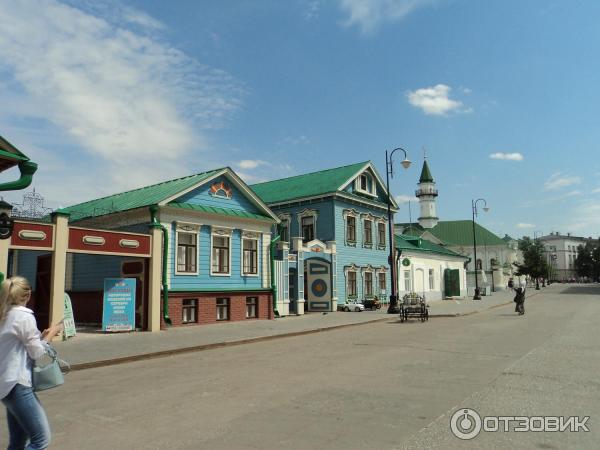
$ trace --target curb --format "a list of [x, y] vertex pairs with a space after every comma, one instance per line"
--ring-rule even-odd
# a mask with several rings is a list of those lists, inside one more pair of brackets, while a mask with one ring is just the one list
[[128, 356], [109, 359], [76, 364], [71, 364], [71, 371], [76, 371], [102, 367], [109, 366], [150, 359], [160, 358], [175, 355], [194, 352], [203, 351], [219, 348], [237, 346], [252, 343], [262, 342], [284, 338], [305, 335], [351, 327], [387, 321], [391, 320], [390, 316], [364, 322], [336, 325], [329, 327], [325, 327], [308, 330], [250, 338], [186, 347]]

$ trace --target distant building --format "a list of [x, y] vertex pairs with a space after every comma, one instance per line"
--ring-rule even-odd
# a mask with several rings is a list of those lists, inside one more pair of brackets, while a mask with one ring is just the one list
[[575, 261], [577, 257], [577, 249], [579, 245], [583, 245], [592, 238], [588, 238], [573, 236], [569, 233], [563, 235], [558, 232], [552, 232], [548, 235], [539, 237], [538, 240], [542, 242], [545, 248], [545, 253], [549, 267], [550, 274], [549, 279], [554, 280], [563, 281], [575, 278], [577, 275], [575, 267]]

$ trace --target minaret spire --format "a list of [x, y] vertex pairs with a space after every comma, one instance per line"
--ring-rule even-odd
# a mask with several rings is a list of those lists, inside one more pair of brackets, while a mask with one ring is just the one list
[[423, 146], [424, 160], [423, 166], [416, 193], [416, 195], [419, 199], [421, 216], [418, 219], [419, 224], [424, 228], [429, 229], [435, 227], [439, 220], [436, 214], [436, 198], [438, 194], [427, 160], [426, 151]]

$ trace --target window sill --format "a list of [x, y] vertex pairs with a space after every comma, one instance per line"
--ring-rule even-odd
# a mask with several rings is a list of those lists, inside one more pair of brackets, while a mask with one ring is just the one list
[[210, 276], [225, 277], [230, 277], [231, 275], [231, 273], [213, 273], [211, 272]]
[[346, 241], [346, 244], [347, 246], [356, 247], [356, 241]]
[[199, 275], [199, 272], [182, 272], [176, 271], [175, 274], [177, 276], [195, 276]]
[[242, 273], [242, 277], [259, 277], [259, 274], [257, 273]]
[[385, 245], [378, 245], [378, 247], [376, 247], [380, 250], [386, 250], [387, 248], [387, 246]]
[[363, 247], [366, 248], [373, 248], [373, 245], [371, 244], [363, 244]]

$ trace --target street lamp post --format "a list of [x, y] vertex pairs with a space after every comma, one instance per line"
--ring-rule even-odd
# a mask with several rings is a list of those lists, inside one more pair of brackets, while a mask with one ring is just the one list
[[486, 199], [480, 198], [476, 200], [472, 200], [472, 218], [473, 238], [474, 258], [475, 280], [475, 290], [473, 300], [481, 300], [480, 289], [479, 291], [477, 272], [477, 262], [476, 239], [475, 218], [477, 215], [477, 202], [482, 201], [484, 205], [483, 209], [486, 213], [488, 210]]
[[388, 229], [390, 251], [388, 259], [388, 262], [390, 266], [391, 286], [391, 293], [389, 300], [388, 313], [393, 314], [398, 312], [396, 282], [396, 271], [394, 254], [395, 252], [395, 243], [393, 229], [393, 223], [391, 209], [391, 199], [392, 199], [389, 186], [389, 181], [390, 175], [393, 179], [393, 155], [397, 150], [401, 150], [404, 154], [404, 159], [401, 163], [406, 170], [412, 162], [407, 157], [407, 151], [399, 147], [391, 151], [388, 156], [388, 152], [386, 149], [386, 177], [387, 201]]
[[[534, 231], [534, 243], [537, 243], [538, 241], [538, 236], [537, 238], [538, 232], [541, 236], [542, 235], [542, 231]], [[540, 277], [536, 276], [535, 288], [536, 290], [540, 290], [539, 278]]]

